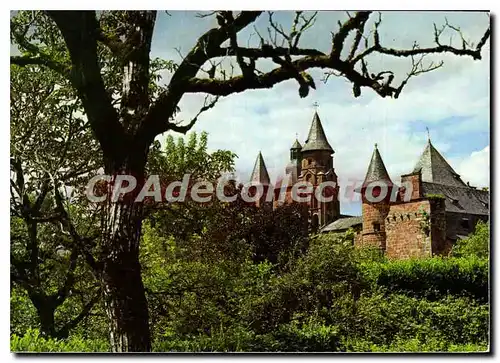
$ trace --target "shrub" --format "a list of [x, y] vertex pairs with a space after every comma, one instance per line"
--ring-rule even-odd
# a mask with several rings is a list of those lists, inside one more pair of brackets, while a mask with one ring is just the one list
[[20, 288], [12, 287], [10, 297], [10, 333], [13, 334], [22, 335], [30, 328], [38, 326], [38, 317], [36, 309], [27, 295], [26, 291]]
[[268, 333], [274, 331], [279, 325], [290, 322], [295, 314], [306, 314], [316, 310], [327, 311], [344, 299], [351, 299], [358, 296], [364, 284], [355, 255], [355, 249], [349, 242], [326, 236], [321, 236], [311, 241], [309, 249], [306, 254], [297, 260], [289, 272], [274, 277], [270, 280], [268, 289], [262, 297], [258, 297], [253, 303], [253, 312], [251, 316], [252, 326], [258, 333]]
[[469, 343], [467, 344], [451, 344], [445, 341], [433, 338], [413, 338], [405, 339], [399, 338], [389, 345], [376, 345], [369, 341], [361, 340], [356, 340], [351, 342], [349, 352], [402, 352], [406, 353], [437, 352], [461, 352], [465, 353], [478, 352], [487, 352], [489, 348], [487, 342], [483, 342], [476, 344]]
[[[471, 343], [478, 344], [488, 340], [489, 317], [489, 309], [488, 305], [478, 303], [471, 299], [462, 297], [458, 298], [450, 296], [437, 301], [428, 301], [424, 299], [419, 299], [397, 294], [386, 296], [381, 294], [372, 295], [362, 295], [356, 305], [356, 309], [343, 336], [353, 339], [359, 339], [368, 341], [376, 345], [389, 346], [399, 339], [406, 340], [416, 338], [425, 341], [432, 339], [458, 345]], [[345, 350], [351, 350], [354, 348], [347, 345]]]
[[46, 338], [40, 335], [39, 331], [35, 329], [29, 329], [22, 337], [15, 334], [11, 335], [10, 346], [12, 352], [110, 352], [110, 346], [107, 340], [92, 340], [84, 339], [78, 336], [72, 336], [64, 340], [59, 340], [50, 338]]
[[482, 258], [488, 258], [489, 254], [489, 245], [490, 241], [489, 228], [488, 224], [480, 220], [475, 227], [475, 231], [468, 238], [458, 241], [453, 247], [452, 252], [452, 256], [460, 257], [475, 256]]
[[362, 265], [368, 280], [372, 281], [372, 286], [380, 286], [385, 288], [388, 293], [403, 293], [409, 296], [435, 300], [448, 295], [467, 296], [484, 303], [488, 301], [488, 261], [473, 256], [466, 258], [434, 258], [415, 260], [402, 260], [385, 263], [366, 263]]
[[276, 346], [279, 351], [288, 352], [335, 352], [340, 350], [340, 330], [338, 326], [328, 324], [316, 316], [311, 316], [304, 320], [300, 319], [295, 319], [288, 323], [280, 326], [275, 333], [271, 334], [277, 343]]

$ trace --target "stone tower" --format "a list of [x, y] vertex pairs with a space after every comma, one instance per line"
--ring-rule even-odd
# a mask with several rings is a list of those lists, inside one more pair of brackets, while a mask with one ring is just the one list
[[[363, 225], [362, 230], [362, 244], [377, 247], [386, 250], [386, 238], [385, 223], [390, 207], [390, 198], [395, 187], [390, 178], [376, 144], [375, 146], [365, 179], [361, 187], [355, 190], [361, 193]], [[383, 185], [386, 186], [385, 191]]]
[[[262, 194], [260, 198], [256, 202], [256, 206], [262, 206], [266, 199], [268, 191], [271, 186], [270, 178], [267, 169], [261, 151], [257, 156], [256, 160], [250, 179], [250, 183], [257, 183], [263, 186]], [[252, 186], [249, 191], [249, 195], [255, 195], [256, 187]]]
[[289, 184], [292, 185], [297, 182], [299, 176], [301, 172], [301, 153], [302, 147], [297, 138], [290, 149], [290, 161], [285, 170], [286, 174], [290, 177]]
[[[299, 181], [309, 181], [313, 186], [314, 193], [311, 198], [310, 207], [311, 222], [313, 226], [322, 227], [340, 217], [340, 204], [338, 198], [339, 188], [337, 182], [337, 178], [333, 166], [333, 156], [334, 151], [327, 140], [321, 121], [317, 112], [315, 112], [306, 142], [300, 151], [300, 156], [301, 160], [300, 167]], [[332, 196], [331, 201], [321, 202], [316, 199], [315, 192], [322, 182], [333, 182], [322, 191], [323, 196]]]

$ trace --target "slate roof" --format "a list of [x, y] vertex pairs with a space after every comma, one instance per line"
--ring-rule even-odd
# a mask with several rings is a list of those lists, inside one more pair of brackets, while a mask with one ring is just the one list
[[[375, 144], [375, 148], [373, 152], [371, 160], [362, 186], [366, 186], [375, 181], [385, 181], [389, 187], [390, 186], [394, 185], [391, 180], [388, 173], [377, 147], [377, 144]], [[354, 190], [359, 192], [362, 188], [358, 188]]]
[[328, 142], [323, 128], [318, 114], [319, 113], [315, 112], [311, 125], [309, 132], [308, 137], [302, 149], [302, 152], [306, 151], [321, 150], [329, 151], [332, 153], [334, 152], [332, 148]]
[[362, 216], [353, 216], [355, 217], [349, 216], [351, 217], [342, 217], [324, 227], [321, 232], [326, 232], [343, 231], [348, 229], [351, 227], [358, 225], [362, 225]]
[[428, 143], [416, 165], [413, 172], [421, 172], [423, 182], [435, 183], [460, 187], [467, 186], [444, 158], [431, 143], [430, 138]]
[[292, 149], [302, 149], [302, 146], [298, 140], [299, 139], [296, 139], [291, 148]]
[[264, 185], [270, 185], [270, 178], [263, 158], [261, 152], [259, 152], [251, 175], [250, 181], [253, 182], [258, 182]]
[[425, 196], [427, 194], [440, 194], [445, 196], [445, 211], [450, 212], [480, 215], [489, 215], [489, 192], [475, 189], [470, 187], [458, 187], [450, 185], [445, 185], [436, 183], [422, 182], [422, 188]]
[[445, 196], [445, 210], [449, 212], [480, 215], [489, 215], [489, 192], [476, 189], [465, 184], [460, 177], [434, 146], [429, 139], [427, 144], [413, 171], [416, 172], [420, 171], [422, 179], [422, 186], [424, 197], [428, 194], [440, 194]]

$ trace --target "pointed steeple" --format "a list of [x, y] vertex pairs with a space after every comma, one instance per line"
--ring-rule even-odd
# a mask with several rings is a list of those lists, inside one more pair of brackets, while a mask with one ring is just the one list
[[389, 187], [393, 185], [393, 184], [390, 178], [381, 156], [377, 147], [377, 144], [375, 144], [375, 148], [373, 152], [372, 157], [364, 181], [363, 186], [366, 186], [372, 182], [377, 181], [385, 181]]
[[290, 160], [292, 161], [299, 162], [300, 156], [301, 151], [302, 147], [298, 140], [297, 138], [290, 149]]
[[259, 152], [259, 153], [256, 160], [250, 180], [252, 182], [258, 182], [262, 184], [263, 185], [270, 185], [270, 178], [263, 158], [261, 152]]
[[446, 185], [463, 187], [467, 185], [462, 181], [460, 177], [448, 163], [435, 147], [432, 144], [430, 138], [429, 138], [426, 146], [420, 158], [416, 164], [413, 172], [421, 172], [423, 182], [433, 183]]
[[332, 148], [328, 142], [322, 125], [319, 116], [317, 112], [315, 112], [306, 142], [302, 149], [302, 152], [307, 151], [318, 150], [322, 150], [329, 151], [332, 153], [334, 152]]
[[291, 150], [298, 149], [298, 150], [302, 149], [302, 146], [298, 140], [299, 139], [296, 139], [291, 148]]

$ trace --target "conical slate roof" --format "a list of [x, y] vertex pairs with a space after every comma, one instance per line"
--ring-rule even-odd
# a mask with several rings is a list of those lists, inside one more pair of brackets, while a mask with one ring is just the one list
[[385, 181], [389, 187], [393, 185], [393, 184], [389, 176], [381, 156], [379, 152], [376, 143], [375, 145], [375, 149], [372, 156], [363, 185], [366, 186], [372, 182], [377, 181]]
[[445, 185], [462, 187], [466, 186], [459, 176], [432, 144], [429, 138], [427, 145], [415, 166], [413, 172], [421, 172], [423, 182], [436, 183]]
[[296, 139], [291, 148], [292, 149], [302, 149], [302, 146], [298, 140], [299, 139]]
[[319, 113], [315, 112], [306, 142], [302, 149], [302, 152], [306, 151], [321, 150], [329, 151], [332, 153], [334, 152], [332, 148], [328, 142], [323, 128], [318, 114]]
[[257, 182], [262, 184], [263, 185], [269, 185], [270, 183], [270, 178], [263, 158], [261, 152], [259, 152], [254, 167], [250, 180], [252, 182]]

